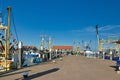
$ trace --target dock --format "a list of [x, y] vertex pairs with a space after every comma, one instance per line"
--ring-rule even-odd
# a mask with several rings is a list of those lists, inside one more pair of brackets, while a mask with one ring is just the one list
[[[120, 73], [119, 75], [115, 69], [116, 63], [115, 61], [107, 60], [98, 59], [92, 58], [88, 58], [84, 56], [80, 55], [76, 56], [77, 55], [69, 55], [67, 56], [66, 56], [61, 59], [55, 59], [55, 61], [45, 62], [46, 63], [41, 63], [37, 65], [32, 66], [23, 68], [15, 71], [11, 71], [7, 73], [1, 74], [0, 75], [0, 80], [9, 80], [7, 79], [12, 80], [120, 80]], [[28, 73], [28, 77], [25, 79], [23, 78], [23, 74], [21, 74], [25, 71], [29, 72]]]

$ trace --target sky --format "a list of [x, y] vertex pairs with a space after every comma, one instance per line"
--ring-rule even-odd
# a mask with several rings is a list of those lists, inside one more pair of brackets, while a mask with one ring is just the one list
[[[73, 45], [74, 42], [78, 43], [78, 42], [82, 43], [82, 40], [88, 44], [91, 39], [93, 47], [96, 47], [97, 42], [95, 26], [98, 25], [99, 29], [99, 34], [101, 39], [104, 38], [109, 38], [107, 37], [111, 35], [115, 35], [119, 36], [120, 34], [120, 4], [119, 6], [120, 0], [0, 0], [1, 9], [0, 10], [5, 13], [8, 6], [11, 6], [12, 10], [12, 14], [14, 17], [14, 22], [11, 18], [11, 31], [14, 35], [15, 34], [13, 22], [16, 23], [15, 24], [19, 40], [20, 41], [22, 41], [24, 45], [33, 45], [39, 47], [40, 47], [41, 37], [43, 34], [47, 40], [49, 36], [50, 37], [53, 39], [53, 45]], [[6, 21], [6, 17], [4, 16], [5, 17], [3, 21], [5, 22]]]

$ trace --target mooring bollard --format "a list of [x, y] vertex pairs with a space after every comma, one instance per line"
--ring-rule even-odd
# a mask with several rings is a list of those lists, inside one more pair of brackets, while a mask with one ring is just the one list
[[117, 74], [120, 74], [120, 60], [118, 60], [117, 63], [117, 68], [116, 66], [117, 70]]
[[59, 59], [62, 60], [62, 58]]
[[117, 68], [117, 74], [120, 74], [120, 66], [117, 66], [118, 70]]
[[24, 71], [23, 73], [23, 77], [26, 78], [28, 77], [28, 71]]

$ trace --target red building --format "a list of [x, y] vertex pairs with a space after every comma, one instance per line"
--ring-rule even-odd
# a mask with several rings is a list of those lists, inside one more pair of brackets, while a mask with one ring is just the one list
[[57, 51], [61, 50], [64, 51], [62, 50], [68, 51], [72, 51], [73, 50], [73, 46], [54, 46], [53, 45], [52, 50], [56, 51], [54, 50], [58, 50]]
[[64, 56], [72, 53], [73, 49], [73, 46], [54, 46], [53, 45], [52, 50], [57, 57]]

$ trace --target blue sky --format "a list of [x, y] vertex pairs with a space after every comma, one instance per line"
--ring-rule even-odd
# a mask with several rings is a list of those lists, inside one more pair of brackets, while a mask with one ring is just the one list
[[[82, 43], [82, 40], [86, 41], [84, 42], [89, 42], [89, 40], [92, 40], [92, 44], [96, 44], [97, 40], [96, 41], [96, 36], [95, 27], [97, 23], [99, 26], [100, 38], [107, 38], [107, 36], [112, 35], [119, 35], [120, 33], [120, 4], [119, 6], [120, 1], [118, 0], [0, 0], [0, 4], [2, 5], [2, 11], [5, 12], [8, 5], [12, 7], [12, 12], [14, 16], [14, 19], [18, 35], [20, 41], [22, 41], [24, 45], [34, 45], [38, 47], [40, 46], [40, 40], [41, 42], [40, 36], [44, 34], [47, 39], [49, 36], [53, 38], [54, 44], [55, 45], [73, 45], [73, 43], [74, 41]], [[11, 30], [14, 33], [12, 25], [12, 22], [11, 25]]]

